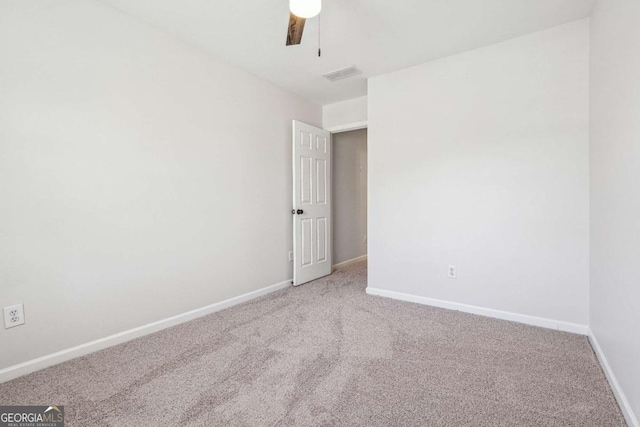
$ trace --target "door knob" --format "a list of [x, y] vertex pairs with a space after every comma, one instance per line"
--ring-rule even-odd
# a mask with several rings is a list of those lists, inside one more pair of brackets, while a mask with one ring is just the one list
[[298, 209], [296, 213], [299, 215], [303, 214], [305, 212], [301, 209]]

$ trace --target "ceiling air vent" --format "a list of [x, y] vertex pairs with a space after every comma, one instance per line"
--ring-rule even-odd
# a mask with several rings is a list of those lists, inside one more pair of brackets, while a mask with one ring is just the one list
[[363, 73], [354, 66], [341, 69], [324, 74], [323, 77], [332, 82], [352, 77]]

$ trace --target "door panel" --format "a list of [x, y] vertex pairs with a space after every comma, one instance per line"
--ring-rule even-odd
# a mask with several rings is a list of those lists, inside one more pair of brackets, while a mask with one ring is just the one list
[[311, 133], [306, 131], [301, 130], [300, 135], [300, 146], [304, 147], [310, 150], [312, 149], [312, 139], [313, 137]]
[[326, 261], [327, 257], [327, 219], [323, 217], [317, 219], [317, 255], [316, 262], [322, 262]]
[[316, 177], [317, 175], [316, 184], [316, 204], [327, 204], [327, 174], [326, 169], [327, 167], [326, 160], [320, 159], [316, 159]]
[[300, 156], [300, 187], [301, 191], [300, 198], [300, 205], [307, 205], [311, 204], [312, 196], [311, 197], [313, 181], [312, 176], [312, 157]]
[[302, 266], [308, 266], [312, 265], [312, 260], [313, 254], [312, 247], [312, 243], [313, 219], [309, 218], [302, 218], [301, 221], [302, 239], [301, 250], [301, 254]]
[[293, 191], [294, 213], [293, 217], [294, 237], [294, 285], [299, 285], [329, 274], [332, 270], [331, 241], [331, 163], [331, 141], [329, 132], [297, 121], [293, 121]]
[[327, 151], [327, 140], [328, 139], [323, 136], [317, 136], [316, 139], [316, 148], [317, 152], [319, 152], [326, 153]]

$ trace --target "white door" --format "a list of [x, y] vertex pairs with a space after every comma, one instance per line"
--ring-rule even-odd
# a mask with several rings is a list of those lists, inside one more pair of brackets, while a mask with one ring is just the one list
[[331, 141], [330, 132], [293, 120], [293, 201], [294, 267], [293, 282], [295, 286], [305, 283], [330, 274], [332, 270], [331, 215]]

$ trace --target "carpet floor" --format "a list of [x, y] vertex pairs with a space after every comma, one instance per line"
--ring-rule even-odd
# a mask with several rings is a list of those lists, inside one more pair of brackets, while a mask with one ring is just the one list
[[626, 424], [586, 337], [562, 332], [366, 295], [366, 263], [359, 263], [337, 270], [333, 275], [300, 287], [286, 289], [235, 307], [1, 384], [0, 405], [65, 405], [68, 426], [489, 426], [622, 426]]

